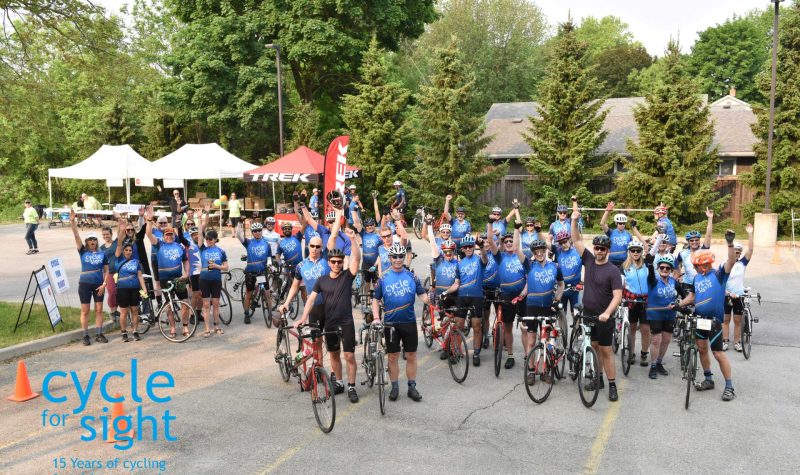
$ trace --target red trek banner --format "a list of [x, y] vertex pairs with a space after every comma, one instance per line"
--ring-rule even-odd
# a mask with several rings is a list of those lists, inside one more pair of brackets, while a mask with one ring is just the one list
[[344, 195], [345, 181], [345, 172], [347, 151], [349, 143], [349, 136], [338, 136], [330, 143], [325, 157], [324, 166], [324, 190], [325, 194], [324, 205], [325, 212], [331, 210], [332, 208], [327, 198], [327, 194], [334, 189], [338, 190]]

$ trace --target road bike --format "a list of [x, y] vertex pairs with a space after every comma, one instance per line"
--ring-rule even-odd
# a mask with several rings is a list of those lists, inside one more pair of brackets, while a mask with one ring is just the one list
[[[281, 267], [276, 268], [275, 272], [271, 273], [269, 277], [269, 283], [268, 288], [272, 290], [272, 302], [275, 310], [284, 303], [292, 285], [295, 266], [285, 264]], [[288, 317], [293, 320], [297, 318], [302, 304], [301, 300], [300, 291], [293, 298], [287, 307]]]
[[702, 318], [698, 318], [692, 307], [678, 308], [680, 323], [683, 327], [683, 335], [679, 342], [679, 360], [681, 365], [682, 377], [686, 382], [685, 405], [687, 411], [689, 407], [691, 390], [695, 386], [697, 374], [699, 366], [699, 356], [696, 341], [696, 330], [706, 330], [710, 331], [712, 327], [712, 319]]
[[[252, 293], [250, 301], [250, 308], [244, 310], [246, 318], [255, 314], [256, 309], [260, 307], [267, 328], [272, 328], [272, 311], [276, 309], [273, 303], [272, 293], [268, 290], [267, 277], [268, 271], [260, 273], [252, 273], [255, 275], [256, 285]], [[246, 285], [241, 287], [241, 301], [245, 302], [245, 294], [247, 291]]]
[[[169, 341], [179, 343], [186, 341], [194, 335], [198, 322], [194, 309], [186, 301], [178, 299], [176, 293], [176, 286], [187, 284], [184, 279], [179, 278], [169, 281], [167, 288], [161, 289], [163, 301], [158, 309], [154, 309], [153, 302], [155, 302], [155, 290], [148, 290], [148, 299], [142, 300], [139, 305], [140, 325], [140, 334], [148, 332], [150, 326], [157, 325], [163, 336]], [[176, 318], [174, 316], [182, 316], [185, 311], [188, 315], [186, 326], [178, 328], [182, 323], [180, 317]], [[145, 280], [152, 280], [152, 275], [143, 275]], [[182, 331], [185, 327], [187, 334]]]
[[761, 297], [760, 293], [752, 294], [752, 289], [748, 287], [744, 289], [744, 294], [740, 297], [742, 301], [742, 305], [741, 338], [742, 352], [746, 360], [750, 358], [752, 345], [751, 340], [753, 325], [759, 321], [758, 317], [753, 314], [750, 301], [755, 297], [760, 307], [761, 304]]
[[[416, 239], [422, 239], [422, 230], [426, 223], [426, 220], [429, 215], [433, 215], [438, 213], [437, 209], [428, 208], [423, 205], [418, 205], [412, 221], [412, 225]], [[431, 223], [433, 228], [434, 234], [438, 233], [441, 225], [447, 222], [447, 221], [443, 212], [440, 216]], [[428, 238], [433, 240], [433, 235]]]
[[375, 265], [368, 270], [359, 270], [353, 282], [352, 286], [353, 306], [356, 307], [361, 307], [362, 311], [366, 311], [370, 308], [374, 294], [371, 283], [365, 280], [365, 273], [369, 272], [373, 273], [377, 272]]
[[[244, 285], [245, 275], [243, 269], [239, 268], [233, 268], [227, 271], [222, 272], [223, 276], [224, 287], [228, 292], [229, 296], [233, 296], [236, 301], [241, 301], [241, 289]], [[246, 261], [246, 254], [245, 256], [244, 255]]]
[[[386, 369], [384, 357], [386, 353], [385, 345], [386, 345], [384, 329], [389, 329], [391, 339], [394, 332], [394, 328], [391, 323], [386, 323], [379, 320], [373, 320], [366, 329], [362, 327], [359, 338], [363, 343], [364, 350], [362, 363], [365, 373], [365, 379], [360, 383], [371, 388], [376, 384], [378, 388], [378, 398], [381, 415], [385, 415], [386, 389], [387, 384], [386, 375]], [[373, 318], [369, 313], [369, 320]]]
[[499, 377], [503, 359], [503, 353], [505, 348], [504, 335], [503, 308], [503, 303], [512, 304], [511, 300], [501, 299], [499, 290], [495, 289], [489, 294], [485, 296], [485, 302], [495, 304], [495, 319], [493, 323], [491, 331], [492, 339], [494, 361], [494, 372], [496, 377]]
[[[438, 343], [442, 350], [447, 352], [448, 356], [447, 360], [451, 375], [457, 383], [463, 383], [467, 377], [469, 366], [469, 353], [465, 336], [461, 329], [457, 327], [454, 319], [456, 312], [466, 310], [468, 322], [475, 310], [471, 307], [466, 308], [450, 307], [440, 310], [439, 305], [444, 303], [442, 297], [438, 299], [431, 299], [431, 304], [423, 306], [421, 328], [426, 346], [430, 349], [434, 340]], [[438, 329], [432, 316], [440, 314], [441, 323]]]
[[591, 345], [591, 334], [593, 326], [600, 321], [597, 316], [584, 315], [583, 307], [580, 303], [574, 310], [574, 329], [570, 337], [570, 343], [567, 358], [570, 366], [569, 373], [573, 380], [577, 379], [580, 398], [586, 407], [592, 407], [598, 396], [601, 376], [600, 363], [597, 353]]
[[631, 364], [632, 349], [630, 345], [630, 333], [629, 310], [631, 305], [643, 304], [645, 301], [641, 299], [622, 299], [617, 311], [615, 319], [614, 335], [612, 341], [612, 346], [616, 345], [617, 348], [621, 347], [622, 351], [620, 354], [620, 358], [623, 374], [627, 376], [630, 370]]
[[523, 377], [523, 383], [530, 398], [535, 402], [541, 404], [549, 397], [555, 380], [565, 378], [566, 355], [557, 316], [526, 316], [520, 319], [524, 322], [529, 321], [539, 321], [539, 330], [537, 334], [537, 340], [526, 356]]
[[278, 316], [276, 323], [277, 330], [276, 337], [276, 350], [274, 356], [274, 361], [278, 364], [282, 378], [284, 382], [289, 382], [292, 375], [292, 368], [294, 364], [291, 354], [291, 345], [293, 341], [297, 341], [299, 346], [300, 338], [299, 334], [294, 327], [289, 325], [286, 314], [283, 313]]

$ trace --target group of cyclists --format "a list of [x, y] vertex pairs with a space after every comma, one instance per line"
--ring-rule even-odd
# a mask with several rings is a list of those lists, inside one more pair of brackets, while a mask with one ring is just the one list
[[[374, 218], [361, 201], [354, 184], [328, 195], [331, 207], [325, 212], [316, 189], [307, 204], [305, 195], [294, 195], [295, 222], [278, 222], [272, 217], [248, 224], [251, 237], [246, 237], [245, 223], [237, 222], [234, 233], [246, 252], [244, 310], [246, 324], [251, 322], [250, 304], [259, 274], [280, 272], [293, 283], [277, 311], [284, 311], [299, 292], [306, 304], [296, 326], [311, 323], [340, 332], [325, 337], [337, 393], [347, 392], [350, 402], [357, 402], [353, 281], [361, 280], [354, 292], [371, 295], [371, 318], [387, 323], [385, 336], [391, 400], [399, 398], [400, 351], [406, 360], [407, 396], [416, 402], [423, 399], [416, 385], [418, 328], [415, 304], [417, 296], [425, 303], [437, 302], [437, 307], [459, 309], [452, 315], [457, 325], [472, 327], [472, 365], [481, 365], [481, 350], [489, 346], [490, 313], [501, 310], [507, 371], [515, 366], [513, 322], [526, 316], [547, 317], [573, 313], [580, 302], [586, 316], [598, 317], [590, 338], [600, 360], [600, 377], [588, 384], [604, 387], [607, 379], [609, 400], [618, 401], [615, 364], [611, 347], [616, 311], [625, 297], [631, 327], [629, 345], [632, 351], [640, 334], [639, 362], [652, 380], [670, 374], [663, 365], [679, 309], [694, 304], [697, 317], [712, 319], [711, 331], [697, 331], [699, 354], [705, 377], [696, 387], [699, 391], [715, 388], [710, 358], [713, 354], [725, 382], [722, 399], [728, 401], [735, 397], [730, 364], [726, 356], [730, 319], [735, 325], [733, 348], [741, 352], [740, 331], [745, 269], [753, 254], [753, 225], [747, 225], [748, 248], [735, 241], [733, 231], [725, 232], [728, 254], [718, 263], [710, 249], [714, 212], [708, 209], [705, 236], [695, 229], [688, 232], [682, 249], [665, 205], [654, 207], [655, 233], [643, 237], [636, 222], [621, 212], [613, 215], [613, 228], [607, 224], [616, 204], [609, 202], [599, 224], [604, 232], [585, 243], [581, 231], [581, 210], [575, 196], [570, 207], [562, 203], [555, 209], [557, 217], [545, 232], [537, 217], [521, 218], [518, 201], [505, 215], [500, 207], [493, 207], [483, 228], [473, 225], [462, 206], [449, 213], [453, 196], [447, 196], [438, 229], [434, 229], [432, 217], [428, 215], [421, 235], [431, 248], [431, 285], [427, 288], [410, 268], [414, 254], [405, 224], [407, 197], [399, 180], [391, 206], [381, 210], [376, 192], [372, 194]], [[110, 228], [103, 228], [103, 245], [93, 233], [81, 240], [73, 216], [71, 221], [82, 264], [79, 292], [85, 345], [91, 344], [88, 326], [90, 304], [94, 300], [98, 342], [107, 342], [102, 330], [103, 293], [112, 293], [108, 304], [120, 319], [123, 341], [139, 339], [137, 311], [140, 299], [148, 295], [147, 275], [151, 275], [155, 299], [160, 299], [159, 289], [178, 279], [189, 283], [176, 291], [177, 298], [190, 301], [205, 323], [205, 337], [225, 333], [219, 325], [220, 273], [229, 269], [228, 256], [218, 245], [218, 232], [208, 228], [208, 206], [197, 216], [189, 209], [176, 224], [144, 207], [139, 213], [139, 231], [126, 219], [120, 219], [116, 240]], [[534, 344], [539, 320], [526, 320], [520, 334], [526, 355]], [[186, 332], [188, 313], [170, 318], [170, 332]], [[635, 363], [636, 351], [629, 352], [628, 363]], [[145, 241], [150, 242], [150, 260], [146, 256]]]

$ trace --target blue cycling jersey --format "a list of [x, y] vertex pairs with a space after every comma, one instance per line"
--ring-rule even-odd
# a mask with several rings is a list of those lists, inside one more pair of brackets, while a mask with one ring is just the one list
[[471, 224], [468, 220], [460, 221], [456, 218], [452, 223], [451, 239], [459, 245], [463, 237], [472, 232]]
[[250, 238], [245, 238], [243, 245], [247, 251], [247, 262], [244, 272], [263, 273], [266, 268], [266, 262], [267, 258], [272, 256], [271, 247], [267, 240], [263, 238], [258, 239]]
[[301, 242], [302, 236], [298, 233], [289, 237], [281, 238], [278, 245], [278, 250], [277, 254], [281, 256], [285, 264], [293, 266], [296, 265], [302, 261], [302, 251]]
[[506, 233], [507, 223], [506, 219], [503, 218], [496, 221], [491, 224], [495, 241], [498, 241], [502, 236], [502, 235]]
[[117, 248], [117, 244], [118, 244], [117, 240], [113, 240], [111, 245], [104, 244], [100, 246], [100, 250], [104, 252], [106, 256], [109, 268], [110, 269], [116, 269], [116, 255], [115, 253]]
[[643, 265], [637, 268], [634, 264], [629, 267], [624, 269], [625, 283], [625, 287], [628, 292], [638, 295], [645, 295], [649, 293], [648, 278], [648, 265]]
[[138, 260], [134, 259], [125, 262], [122, 257], [118, 262], [115, 270], [118, 274], [118, 278], [116, 284], [117, 289], [127, 289], [125, 288], [137, 289], [141, 288], [138, 278], [138, 273], [143, 270], [141, 264]]
[[720, 265], [718, 269], [709, 272], [705, 275], [699, 274], [695, 277], [694, 283], [695, 303], [696, 313], [700, 316], [717, 319], [717, 321], [722, 322], [724, 318], [725, 289], [729, 275], [724, 269], [724, 265]]
[[189, 247], [185, 249], [188, 256], [190, 270], [190, 275], [199, 275], [202, 269], [202, 265], [200, 253], [200, 248], [194, 240], [189, 240]]
[[581, 281], [581, 272], [583, 265], [581, 256], [574, 247], [570, 247], [570, 249], [565, 251], [559, 246], [553, 246], [556, 259], [564, 279], [565, 284], [574, 286]]
[[551, 223], [549, 227], [549, 234], [555, 238], [558, 232], [564, 231], [568, 234], [571, 234], [571, 219], [569, 217], [563, 220], [557, 220]]
[[670, 275], [665, 283], [661, 276], [657, 276], [652, 264], [648, 264], [648, 295], [646, 312], [648, 320], [657, 321], [674, 320], [676, 316], [676, 310], [670, 308], [670, 304], [674, 303], [678, 295], [677, 289], [678, 285], [677, 281]]
[[439, 295], [450, 287], [458, 277], [458, 260], [454, 258], [447, 260], [444, 256], [439, 255], [434, 262], [435, 270], [435, 287], [436, 295]]
[[458, 291], [458, 296], [465, 297], [483, 297], [483, 289], [482, 282], [484, 271], [484, 264], [478, 256], [473, 254], [471, 257], [463, 257], [459, 262], [458, 266], [460, 285]]
[[[692, 262], [693, 251], [690, 249], [682, 249], [678, 255], [675, 266], [677, 268], [683, 268], [682, 282], [689, 285], [693, 284], [697, 272]], [[699, 249], [709, 249], [703, 243]]]
[[542, 263], [535, 261], [531, 262], [526, 281], [528, 292], [526, 302], [527, 306], [546, 307], [551, 307], [555, 294], [554, 288], [556, 283], [564, 280], [561, 271], [556, 263], [548, 260]]
[[664, 231], [668, 238], [669, 243], [673, 246], [677, 245], [677, 238], [675, 230], [672, 222], [666, 217], [663, 217], [658, 220], [657, 224], [663, 226], [665, 231]]
[[611, 244], [609, 251], [609, 260], [614, 263], [617, 264], [624, 262], [627, 256], [627, 247], [632, 238], [629, 232], [624, 230], [621, 231], [615, 228], [607, 230], [606, 235], [610, 238]]
[[[345, 256], [351, 256], [351, 242], [347, 235], [340, 231], [339, 231], [335, 239], [335, 243], [334, 248], [337, 248], [343, 250]], [[326, 258], [327, 256], [327, 240], [323, 242], [323, 253]]]
[[399, 271], [390, 268], [376, 283], [374, 295], [376, 299], [382, 299], [384, 308], [384, 318], [387, 323], [416, 323], [414, 304], [416, 296], [424, 294], [425, 290], [418, 278], [404, 267]]
[[531, 232], [526, 230], [520, 234], [520, 238], [523, 254], [530, 259], [534, 256], [530, 246], [533, 241], [539, 239], [539, 233], [535, 231]]
[[157, 257], [158, 273], [159, 279], [164, 280], [171, 280], [181, 277], [182, 273], [182, 263], [187, 260], [187, 255], [182, 245], [176, 242], [168, 243], [160, 237], [157, 242], [153, 247]]
[[487, 254], [487, 262], [484, 268], [481, 282], [483, 289], [496, 289], [500, 284], [499, 269], [496, 260], [492, 254]]
[[[295, 267], [295, 279], [299, 280], [305, 283], [306, 289], [310, 293], [320, 276], [330, 274], [330, 268], [326, 259], [325, 258], [321, 258], [315, 262], [308, 258], [307, 258]], [[315, 305], [324, 303], [322, 294], [318, 294], [315, 300]]]
[[84, 246], [78, 251], [81, 261], [81, 271], [79, 283], [83, 283], [95, 285], [102, 285], [104, 280], [103, 271], [103, 267], [109, 263], [104, 252], [100, 250], [90, 251]]
[[208, 265], [211, 260], [214, 264], [221, 265], [229, 260], [224, 250], [215, 245], [208, 247], [204, 244], [200, 246], [201, 266], [200, 280], [221, 281], [221, 271], [218, 269], [209, 269]]
[[381, 268], [384, 273], [391, 265], [388, 250], [385, 246], [380, 246], [378, 249], [378, 259], [380, 262]]
[[528, 263], [527, 259], [522, 263], [516, 253], [511, 253], [504, 251], [500, 251], [493, 255], [495, 262], [498, 262], [498, 270], [500, 291], [502, 296], [517, 296], [524, 288], [526, 281], [526, 270]]
[[362, 230], [360, 234], [362, 238], [362, 261], [365, 266], [370, 267], [376, 264], [378, 257], [378, 250], [382, 243], [379, 235], [373, 232], [371, 233]]

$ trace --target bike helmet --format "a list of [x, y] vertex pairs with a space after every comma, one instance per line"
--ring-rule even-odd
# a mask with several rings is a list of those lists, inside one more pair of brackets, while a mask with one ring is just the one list
[[469, 234], [465, 236], [464, 236], [461, 241], [461, 247], [471, 246], [475, 246], [476, 242], [475, 237]]
[[351, 184], [352, 185], [349, 185], [348, 189], [351, 190], [355, 190], [357, 189], [355, 185]]
[[507, 232], [502, 235], [501, 236], [501, 241], [502, 241], [509, 238], [513, 239], [513, 233], [512, 233]]
[[666, 264], [674, 268], [674, 264], [675, 262], [674, 258], [671, 254], [667, 254], [665, 255], [660, 255], [655, 258], [654, 262], [654, 266], [657, 267], [662, 264]]
[[336, 217], [336, 212], [334, 211], [330, 211], [326, 213], [325, 217], [326, 221], [331, 222], [335, 221]]
[[260, 223], [256, 222], [251, 224], [250, 229], [252, 231], [259, 231], [263, 230], [263, 225]]
[[311, 209], [310, 212], [311, 217], [315, 219], [315, 220], [319, 217], [319, 213], [318, 213], [317, 209]]
[[273, 224], [273, 226], [276, 222], [275, 218], [273, 217], [268, 217], [265, 219], [265, 223], [268, 224]]
[[345, 254], [343, 250], [338, 248], [335, 248], [328, 251], [328, 259], [335, 258], [337, 257], [344, 258]]
[[619, 213], [614, 216], [614, 222], [618, 224], [623, 223], [623, 224], [627, 222], [628, 218], [625, 214]]
[[702, 234], [698, 231], [694, 230], [687, 232], [685, 236], [687, 240], [696, 239], [700, 239]]
[[218, 238], [218, 234], [216, 230], [210, 229], [212, 230], [208, 230], [205, 234], [205, 238], [209, 240], [217, 240]]
[[450, 224], [445, 223], [440, 226], [440, 231], [452, 231], [452, 228]]
[[494, 214], [494, 213], [499, 214], [502, 212], [502, 209], [499, 207], [496, 206], [492, 208], [491, 212]]
[[342, 193], [338, 190], [335, 189], [331, 191], [326, 195], [328, 201], [334, 208], [339, 209], [343, 208], [344, 199]]
[[594, 237], [592, 243], [596, 246], [602, 246], [608, 248], [610, 248], [611, 242], [609, 237], [604, 234], [602, 234]]
[[526, 224], [533, 224], [536, 222], [536, 218], [532, 216], [530, 216], [526, 218], [525, 221]]
[[462, 206], [460, 206], [456, 208], [456, 212], [459, 213], [466, 213], [466, 208]]
[[704, 266], [713, 264], [715, 260], [715, 256], [711, 251], [707, 250], [699, 250], [694, 253], [692, 260], [692, 264], [695, 266]]
[[197, 234], [199, 231], [200, 230], [196, 227], [190, 227], [188, 230], [188, 231], [190, 235]]
[[743, 247], [742, 243], [738, 242], [734, 242], [733, 245], [736, 251], [743, 251]]
[[561, 230], [563, 231], [559, 231], [556, 235], [556, 242], [559, 242], [570, 239], [570, 235], [567, 231]]
[[291, 222], [287, 221], [286, 221], [282, 223], [281, 228], [285, 230], [286, 229], [292, 229], [293, 226]]
[[376, 221], [372, 218], [368, 218], [364, 220], [364, 226], [376, 226]]
[[558, 213], [562, 213], [562, 212], [566, 213], [568, 210], [567, 206], [563, 204], [558, 204], [557, 207], [556, 212]]
[[530, 243], [530, 247], [532, 251], [536, 249], [546, 249], [547, 247], [547, 243], [539, 239], [535, 239]]
[[402, 182], [398, 180], [397, 179], [394, 183], [393, 181], [393, 186], [402, 186]]
[[449, 239], [447, 240], [446, 240], [441, 243], [441, 247], [442, 251], [447, 250], [455, 250], [456, 246], [455, 242]]
[[395, 243], [389, 248], [388, 253], [391, 256], [395, 256], [400, 255], [405, 256], [406, 252], [406, 248], [400, 244], [399, 243]]
[[628, 243], [627, 248], [629, 250], [634, 249], [638, 249], [643, 250], [644, 246], [641, 242], [635, 239], [633, 239]]
[[483, 240], [485, 240], [487, 239], [487, 235], [484, 231], [483, 233], [481, 233], [478, 237]]

